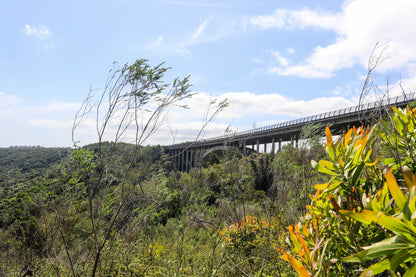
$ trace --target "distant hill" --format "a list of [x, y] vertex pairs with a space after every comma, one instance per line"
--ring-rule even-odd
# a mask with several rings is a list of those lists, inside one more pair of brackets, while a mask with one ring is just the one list
[[22, 146], [14, 146], [7, 148], [0, 148], [0, 173], [4, 173], [10, 170], [17, 171], [20, 173], [25, 173], [44, 168], [48, 168], [51, 164], [56, 162], [67, 156], [69, 152], [70, 148], [46, 148], [38, 146], [34, 147]]

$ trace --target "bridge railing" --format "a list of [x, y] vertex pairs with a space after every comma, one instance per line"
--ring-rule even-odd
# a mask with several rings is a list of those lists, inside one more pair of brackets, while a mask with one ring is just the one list
[[294, 126], [298, 124], [302, 124], [321, 120], [350, 114], [359, 112], [363, 112], [375, 109], [375, 108], [399, 104], [413, 100], [415, 100], [415, 93], [408, 93], [410, 94], [401, 95], [389, 98], [383, 98], [382, 100], [363, 104], [354, 106], [332, 111], [327, 112], [292, 120], [257, 128], [252, 129], [244, 131], [238, 132], [232, 135], [224, 135], [211, 138], [203, 141], [211, 141], [215, 140], [231, 138], [245, 136], [249, 136], [255, 134], [260, 133], [267, 130], [276, 129], [285, 127]]

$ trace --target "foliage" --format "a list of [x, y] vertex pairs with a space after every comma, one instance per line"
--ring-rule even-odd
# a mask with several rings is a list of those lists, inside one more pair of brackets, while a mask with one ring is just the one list
[[[415, 113], [408, 108], [404, 110], [392, 107], [393, 113], [386, 121], [380, 121], [374, 129], [351, 129], [334, 142], [328, 128], [326, 132], [327, 140], [325, 147], [328, 159], [312, 163], [316, 169], [330, 176], [329, 182], [315, 185], [317, 192], [312, 198], [312, 204], [308, 207], [309, 213], [303, 218], [302, 222], [289, 227], [289, 237], [290, 245], [287, 250], [281, 249], [283, 259], [289, 262], [300, 276], [327, 276], [333, 274], [352, 276], [356, 275], [371, 276], [387, 271], [394, 276], [414, 276], [416, 272], [416, 254], [415, 247], [416, 227], [415, 223], [416, 205], [415, 188], [416, 184], [415, 163], [413, 156], [415, 144], [414, 131]], [[379, 137], [385, 148], [384, 154], [393, 155], [379, 161], [373, 157], [372, 152], [375, 147], [374, 143]], [[389, 121], [391, 126], [387, 128]]]

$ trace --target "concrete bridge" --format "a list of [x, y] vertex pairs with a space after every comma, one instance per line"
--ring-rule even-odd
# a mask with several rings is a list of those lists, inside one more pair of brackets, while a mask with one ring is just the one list
[[[167, 146], [163, 146], [173, 161], [176, 170], [185, 171], [189, 171], [192, 167], [201, 165], [203, 160], [209, 154], [216, 151], [223, 151], [231, 147], [237, 148], [245, 155], [254, 152], [261, 152], [260, 145], [263, 145], [263, 152], [269, 151], [273, 153], [280, 150], [283, 142], [290, 142], [297, 147], [299, 136], [304, 126], [308, 124], [314, 124], [321, 128], [330, 127], [332, 132], [335, 134], [344, 132], [353, 126], [362, 126], [368, 120], [378, 119], [381, 114], [385, 113], [389, 106], [404, 107], [416, 98], [415, 93], [410, 93], [377, 101], [337, 110], [301, 118], [263, 127], [257, 128], [235, 133], [230, 135], [226, 135], [195, 141], [185, 142]], [[266, 149], [269, 144], [270, 150]]]

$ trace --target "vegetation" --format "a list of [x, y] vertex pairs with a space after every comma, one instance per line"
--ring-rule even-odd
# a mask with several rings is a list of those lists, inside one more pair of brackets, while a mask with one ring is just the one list
[[[416, 109], [392, 109], [390, 115], [372, 126], [351, 129], [334, 139], [328, 127], [325, 132], [326, 143], [321, 145], [319, 129], [308, 125], [303, 132], [304, 143], [298, 149], [288, 145], [276, 154], [252, 154], [245, 158], [234, 149], [203, 167], [193, 168], [188, 173], [175, 171], [161, 146], [143, 146], [143, 142], [157, 129], [167, 108], [172, 105], [181, 105], [181, 100], [189, 96], [187, 80], [176, 80], [171, 87], [161, 81], [166, 68], [148, 66], [145, 60], [138, 60], [135, 64], [112, 71], [104, 93], [95, 103], [90, 95], [77, 115], [73, 135], [92, 110], [96, 119], [98, 143], [72, 149], [0, 149], [0, 193], [0, 275], [5, 276], [294, 276], [415, 276], [416, 272], [416, 141], [415, 137]], [[132, 144], [120, 142], [130, 129], [135, 129]], [[149, 104], [152, 108], [146, 122], [137, 120], [138, 114], [147, 112]], [[227, 104], [218, 102], [213, 114], [206, 116], [209, 120]], [[104, 141], [111, 136], [111, 142]]]

